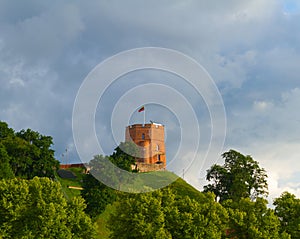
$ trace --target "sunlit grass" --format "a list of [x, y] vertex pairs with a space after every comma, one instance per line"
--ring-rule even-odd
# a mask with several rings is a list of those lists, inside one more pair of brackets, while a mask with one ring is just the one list
[[59, 177], [57, 173], [55, 171], [55, 176], [56, 178], [60, 183], [62, 187], [62, 191], [63, 191], [67, 199], [70, 199], [77, 196], [80, 196], [81, 193], [80, 190], [72, 189], [68, 188], [68, 186], [82, 187], [82, 179], [84, 175], [83, 173], [83, 169], [81, 168], [70, 168], [66, 170], [68, 170], [74, 172], [77, 178], [69, 179]]

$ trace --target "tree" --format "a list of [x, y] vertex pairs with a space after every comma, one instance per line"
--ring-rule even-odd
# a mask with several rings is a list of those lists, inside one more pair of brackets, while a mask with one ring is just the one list
[[183, 239], [188, 238], [192, 239], [197, 238], [207, 238], [218, 239], [225, 235], [226, 222], [228, 218], [226, 210], [219, 203], [215, 202], [213, 194], [200, 194], [199, 200], [197, 201], [188, 197], [179, 197], [169, 188], [164, 189], [149, 193], [125, 195], [120, 200], [116, 202], [116, 210], [112, 213], [108, 224], [111, 231], [111, 238], [178, 238]]
[[10, 165], [10, 159], [11, 159], [7, 152], [5, 147], [2, 143], [3, 140], [14, 136], [14, 132], [13, 129], [9, 128], [7, 124], [7, 123], [0, 121], [0, 179], [8, 178], [12, 178], [14, 175]]
[[7, 153], [5, 147], [0, 142], [0, 179], [11, 178], [15, 177], [14, 176], [14, 175], [11, 168], [9, 163], [10, 159], [10, 158]]
[[93, 218], [94, 218], [102, 213], [105, 209], [107, 205], [113, 203], [116, 199], [117, 192], [113, 189], [107, 186], [99, 181], [90, 174], [88, 174], [84, 176], [83, 181], [83, 186], [84, 190], [82, 190], [81, 194], [84, 199], [85, 199], [87, 206], [85, 210], [87, 214], [88, 214]]
[[108, 225], [111, 232], [110, 238], [116, 239], [129, 238], [160, 238], [164, 239], [171, 238], [170, 233], [165, 229], [164, 218], [164, 213], [161, 206], [162, 193], [158, 191], [153, 195], [152, 193], [142, 194], [136, 194], [128, 195], [124, 198], [116, 202], [116, 208], [115, 212], [110, 217]]
[[110, 159], [115, 165], [124, 170], [132, 172], [132, 165], [135, 165], [135, 157], [138, 156], [139, 152], [139, 151], [135, 143], [131, 142], [121, 142], [119, 146], [118, 146], [110, 157]]
[[274, 201], [275, 209], [275, 213], [278, 217], [280, 221], [281, 225], [281, 232], [286, 232], [290, 234], [292, 239], [293, 238], [300, 238], [300, 199], [296, 198], [295, 195], [292, 194], [288, 192], [284, 192], [280, 197], [275, 199]]
[[262, 168], [260, 168], [258, 162], [254, 160], [249, 155], [245, 156], [238, 152], [233, 150], [224, 153], [222, 156], [225, 160], [225, 164], [221, 166], [216, 164], [211, 167], [207, 172], [206, 179], [212, 183], [204, 187], [204, 191], [206, 192], [210, 191], [214, 193], [219, 200], [221, 202], [228, 199], [232, 199], [233, 201], [237, 201], [243, 198], [247, 198], [249, 197], [253, 200], [259, 196], [263, 196], [263, 197], [268, 195], [268, 187], [266, 178], [267, 178], [266, 171]]
[[17, 177], [29, 179], [34, 177], [33, 172], [34, 162], [34, 158], [37, 158], [39, 153], [36, 147], [28, 142], [18, 137], [14, 136], [13, 138], [7, 138], [4, 140], [2, 142], [5, 147], [7, 152], [10, 157], [10, 165], [13, 171], [13, 172]]
[[196, 200], [191, 198], [188, 196], [182, 197], [178, 197], [175, 194], [175, 199], [172, 203], [172, 200], [166, 201], [168, 203], [164, 203], [164, 207], [166, 226], [167, 230], [172, 234], [172, 238], [210, 238], [214, 239], [223, 238], [225, 235], [226, 229], [227, 227], [228, 215], [225, 209], [222, 205], [214, 201], [214, 195], [211, 193], [201, 193]]
[[280, 233], [280, 223], [278, 219], [275, 215], [273, 210], [267, 207], [267, 200], [258, 197], [255, 201], [251, 201], [250, 198], [243, 198], [238, 201], [228, 200], [223, 202], [224, 207], [226, 208], [229, 214], [229, 223], [227, 233], [229, 238], [262, 239], [288, 239], [289, 235]]
[[8, 128], [7, 124], [4, 122], [0, 122], [0, 143], [4, 146], [7, 153], [9, 157], [9, 163], [14, 175], [18, 177], [25, 178], [29, 179], [35, 176], [46, 177], [53, 177], [54, 173], [54, 169], [59, 167], [59, 162], [54, 157], [54, 150], [51, 149], [52, 143], [52, 137], [42, 135], [37, 132], [33, 131], [29, 129], [25, 130], [15, 133], [12, 129]]
[[54, 158], [54, 150], [50, 148], [53, 144], [53, 140], [51, 136], [44, 136], [37, 132], [30, 129], [25, 130], [16, 133], [16, 136], [24, 140], [34, 147], [30, 150], [33, 152], [32, 157], [33, 162], [30, 171], [32, 171], [31, 175], [28, 177], [31, 178], [34, 176], [47, 177], [53, 177], [53, 173], [54, 169], [59, 169], [59, 161]]
[[[89, 163], [90, 170], [90, 174], [85, 176], [83, 182], [83, 187], [82, 196], [86, 201], [87, 205], [86, 212], [93, 218], [97, 216], [103, 212], [108, 204], [110, 204], [116, 200], [117, 191], [105, 185], [105, 180], [109, 181], [112, 187], [120, 189], [120, 188], [123, 183], [129, 184], [130, 177], [126, 174], [121, 173], [123, 170], [131, 172], [132, 171], [132, 167], [135, 163], [134, 155], [138, 152], [135, 143], [126, 142], [120, 144], [115, 150], [111, 156], [96, 155]], [[109, 167], [107, 164], [108, 160], [118, 167]], [[101, 178], [104, 182], [97, 179], [100, 174]]]
[[0, 181], [0, 237], [7, 238], [94, 238], [95, 230], [90, 218], [84, 212], [85, 205], [83, 199], [79, 198], [75, 198], [68, 203], [61, 190], [61, 186], [58, 182], [54, 182], [47, 178], [41, 178], [35, 177], [33, 180], [27, 180], [13, 179]]
[[87, 238], [95, 238], [96, 236], [96, 232], [95, 228], [92, 223], [91, 219], [86, 214], [84, 210], [85, 210], [86, 206], [84, 199], [80, 197], [73, 197], [71, 201], [68, 202], [66, 210], [67, 216], [67, 220], [66, 225], [68, 229], [72, 232], [72, 238], [78, 239]]
[[8, 124], [6, 122], [0, 121], [0, 140], [4, 139], [8, 137], [13, 137], [14, 135], [14, 130], [8, 127]]

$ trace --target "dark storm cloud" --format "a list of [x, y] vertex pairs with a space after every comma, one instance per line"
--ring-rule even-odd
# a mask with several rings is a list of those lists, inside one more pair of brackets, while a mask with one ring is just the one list
[[[252, 142], [260, 142], [262, 149], [267, 143], [292, 141], [294, 146], [300, 143], [298, 123], [300, 119], [300, 114], [295, 108], [299, 99], [300, 51], [300, 36], [299, 27], [300, 17], [298, 5], [283, 1], [257, 0], [247, 2], [234, 0], [228, 1], [164, 1], [160, 2], [148, 1], [53, 1], [49, 2], [37, 1], [9, 1], [1, 0], [0, 8], [0, 119], [6, 121], [17, 130], [28, 127], [54, 137], [56, 154], [59, 158], [67, 146], [70, 150], [70, 158], [77, 162], [78, 157], [73, 146], [71, 123], [73, 102], [84, 78], [99, 62], [121, 51], [144, 46], [154, 46], [172, 48], [193, 57], [207, 69], [217, 84], [224, 99], [228, 120], [227, 147], [238, 147], [256, 155], [256, 147]], [[171, 81], [170, 85], [181, 87], [192, 103], [205, 108], [201, 101], [188, 92], [190, 87], [185, 88], [176, 81]], [[121, 92], [116, 86], [111, 93], [113, 97], [104, 99], [106, 104], [115, 102]], [[100, 125], [104, 132], [109, 132], [110, 126]], [[104, 122], [110, 122], [110, 114], [105, 117]], [[126, 85], [128, 90], [136, 84], [135, 83]], [[201, 109], [197, 115], [201, 121]], [[196, 181], [197, 175], [189, 179]]]

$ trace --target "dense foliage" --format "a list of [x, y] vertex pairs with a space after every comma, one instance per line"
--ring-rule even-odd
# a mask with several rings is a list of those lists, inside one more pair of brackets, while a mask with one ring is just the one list
[[94, 218], [101, 214], [105, 209], [108, 204], [112, 203], [116, 200], [117, 192], [113, 189], [100, 182], [90, 174], [88, 174], [84, 176], [83, 181], [83, 185], [84, 189], [81, 193], [82, 196], [85, 200], [87, 205], [86, 212], [88, 214], [93, 218]]
[[214, 201], [214, 196], [211, 194], [198, 194], [201, 196], [196, 200], [187, 197], [179, 197], [171, 190], [167, 188], [150, 193], [140, 194], [134, 194], [123, 196], [116, 204], [116, 210], [111, 216], [108, 224], [111, 231], [111, 238], [192, 238], [220, 238], [225, 235], [225, 228], [228, 217], [226, 210], [218, 203]]
[[[281, 219], [278, 217], [273, 209], [267, 207], [267, 200], [258, 197], [254, 202], [249, 198], [242, 198], [239, 202], [231, 200], [227, 200], [220, 204], [214, 200], [214, 194], [210, 193], [192, 193], [191, 198], [189, 193], [191, 192], [188, 184], [184, 185], [180, 180], [167, 188], [150, 193], [140, 194], [124, 194], [114, 203], [115, 209], [112, 213], [108, 222], [108, 226], [111, 232], [110, 238], [220, 238], [270, 239], [268, 238], [278, 239], [299, 238], [299, 231], [297, 231], [297, 225], [299, 228], [299, 217], [297, 211], [293, 211], [295, 216], [291, 219], [293, 227], [287, 228], [287, 224], [281, 225]], [[186, 197], [181, 193], [187, 189]], [[289, 230], [294, 232], [291, 238], [289, 234]], [[182, 190], [177, 191], [179, 184]]]
[[[89, 163], [90, 170], [90, 174], [86, 175], [83, 180], [83, 188], [82, 195], [85, 200], [87, 204], [86, 212], [93, 218], [97, 216], [105, 210], [106, 205], [112, 203], [116, 199], [118, 192], [103, 183], [95, 178], [98, 174], [103, 178], [107, 177], [111, 182], [115, 184], [115, 188], [119, 188], [122, 182], [127, 181], [126, 175], [122, 176], [119, 174], [120, 170], [132, 171], [132, 167], [135, 163], [134, 155], [136, 155], [137, 151], [135, 144], [129, 142], [125, 142], [120, 144], [110, 156], [96, 155]], [[108, 169], [104, 166], [107, 166], [107, 160], [117, 166], [116, 168], [109, 167]]]
[[29, 179], [33, 178], [34, 176], [47, 177], [54, 177], [54, 169], [59, 168], [59, 162], [54, 157], [54, 150], [50, 149], [53, 144], [52, 136], [44, 136], [37, 132], [30, 129], [22, 130], [19, 132], [14, 132], [14, 130], [8, 127], [6, 123], [0, 121], [0, 178], [9, 178], [13, 176]]
[[258, 162], [252, 159], [252, 157], [248, 155], [246, 156], [234, 150], [230, 150], [222, 155], [225, 160], [225, 164], [221, 166], [216, 164], [211, 167], [207, 172], [206, 179], [211, 183], [204, 187], [204, 192], [212, 192], [216, 195], [217, 199], [221, 202], [225, 200], [230, 199], [234, 201], [238, 201], [242, 198], [247, 198], [249, 197], [253, 200], [261, 196], [263, 197], [268, 195], [268, 187], [266, 178], [267, 178], [266, 171], [262, 168], [260, 168]]
[[78, 196], [68, 202], [62, 193], [60, 183], [54, 182], [47, 178], [40, 178], [36, 177], [30, 180], [10, 179], [4, 179], [0, 181], [0, 238], [76, 238], [94, 238], [94, 228], [91, 220], [84, 212], [85, 207], [84, 200]]
[[12, 178], [14, 176], [13, 172], [9, 163], [10, 162], [10, 158], [6, 150], [6, 149], [2, 143], [0, 143], [0, 179], [8, 178]]
[[128, 171], [132, 171], [132, 165], [136, 164], [135, 163], [135, 156], [139, 155], [139, 150], [135, 143], [129, 142], [121, 142], [119, 146], [118, 146], [110, 157], [110, 161], [115, 164], [119, 168]]
[[280, 224], [279, 220], [275, 215], [273, 210], [267, 207], [267, 200], [258, 197], [255, 201], [251, 201], [250, 198], [243, 198], [239, 201], [228, 200], [222, 203], [225, 208], [226, 208], [229, 215], [228, 231], [228, 235], [230, 238], [253, 239], [278, 239], [289, 238], [284, 235], [280, 234]]
[[279, 218], [281, 225], [281, 231], [289, 233], [291, 236], [291, 238], [300, 238], [300, 199], [296, 198], [295, 195], [292, 194], [288, 192], [284, 192], [279, 198], [275, 199], [274, 203], [275, 207], [275, 213]]
[[[115, 209], [111, 215], [108, 224], [111, 233], [110, 238], [234, 238], [263, 239], [272, 238], [277, 239], [300, 238], [299, 230], [300, 226], [300, 201], [293, 195], [286, 193], [274, 201], [275, 210], [268, 208], [267, 201], [262, 197], [268, 195], [265, 170], [259, 167], [258, 163], [249, 156], [245, 156], [233, 150], [223, 154], [225, 166], [214, 165], [208, 172], [208, 178], [215, 183], [205, 186], [205, 192], [201, 193], [194, 190], [190, 186], [180, 179], [168, 186], [167, 188], [150, 193], [125, 195], [121, 196], [115, 203]], [[221, 202], [215, 200], [216, 194]]]

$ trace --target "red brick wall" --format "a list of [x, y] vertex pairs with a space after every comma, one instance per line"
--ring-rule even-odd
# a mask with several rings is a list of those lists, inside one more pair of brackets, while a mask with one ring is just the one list
[[62, 169], [73, 168], [85, 168], [84, 164], [80, 163], [78, 164], [60, 164], [60, 168]]
[[144, 155], [142, 158], [138, 158], [137, 161], [149, 164], [153, 164], [157, 163], [159, 158], [164, 168], [166, 165], [165, 142], [164, 144], [164, 126], [155, 124], [146, 124], [144, 125], [140, 124], [137, 124], [126, 127], [125, 142], [132, 141], [139, 146], [143, 147]]

